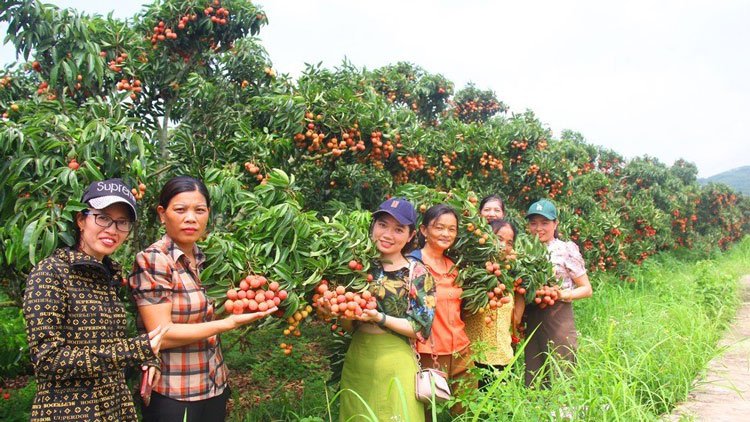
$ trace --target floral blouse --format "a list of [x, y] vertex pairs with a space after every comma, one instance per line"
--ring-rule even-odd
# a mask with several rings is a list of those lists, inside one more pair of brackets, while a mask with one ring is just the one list
[[559, 280], [561, 289], [569, 289], [575, 287], [573, 279], [581, 276], [587, 273], [583, 258], [578, 247], [574, 242], [568, 241], [563, 241], [558, 239], [554, 239], [547, 245], [547, 249], [550, 255], [550, 261], [554, 267], [556, 278]]
[[[371, 267], [374, 280], [369, 286], [370, 291], [377, 300], [377, 310], [389, 316], [407, 319], [416, 333], [418, 341], [423, 342], [429, 337], [435, 313], [435, 282], [423, 264], [417, 261], [410, 261], [411, 273], [411, 284], [409, 278], [410, 269], [406, 267], [393, 271], [385, 271], [380, 263], [376, 263]], [[407, 303], [407, 289], [411, 286], [408, 296]]]

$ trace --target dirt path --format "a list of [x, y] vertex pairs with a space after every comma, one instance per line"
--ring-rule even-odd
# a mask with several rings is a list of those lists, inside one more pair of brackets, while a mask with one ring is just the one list
[[708, 421], [750, 421], [750, 274], [742, 278], [740, 294], [742, 299], [742, 304], [739, 310], [735, 321], [719, 344], [728, 348], [725, 352], [711, 361], [708, 365], [706, 375], [696, 380], [696, 387], [689, 395], [688, 400], [678, 406], [666, 420], [673, 421], [687, 420]]

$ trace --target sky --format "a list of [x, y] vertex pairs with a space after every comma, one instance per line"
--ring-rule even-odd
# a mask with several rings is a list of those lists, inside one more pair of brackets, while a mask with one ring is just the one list
[[[742, 0], [634, 0], [613, 2], [598, 0], [464, 0], [460, 1], [423, 0], [320, 0], [316, 1], [270, 0], [258, 2], [267, 13], [270, 24], [262, 29], [260, 35], [277, 71], [297, 77], [308, 63], [322, 62], [325, 67], [339, 66], [345, 58], [358, 67], [374, 68], [401, 61], [411, 62], [431, 73], [441, 73], [460, 88], [469, 82], [492, 91], [516, 113], [531, 109], [558, 137], [564, 128], [580, 132], [588, 142], [615, 150], [627, 158], [650, 155], [669, 165], [681, 157], [698, 165], [699, 177], [706, 177], [750, 163], [750, 1]], [[54, 4], [92, 13], [115, 12], [116, 17], [126, 18], [138, 12], [145, 1], [75, 0], [54, 0]], [[0, 65], [14, 61], [14, 53], [9, 46], [0, 47]]]

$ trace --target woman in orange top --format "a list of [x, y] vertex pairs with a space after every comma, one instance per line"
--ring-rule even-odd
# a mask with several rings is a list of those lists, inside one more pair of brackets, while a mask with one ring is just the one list
[[[454, 392], [459, 379], [467, 375], [467, 370], [470, 364], [470, 341], [464, 329], [464, 322], [461, 317], [461, 297], [463, 290], [455, 282], [458, 272], [452, 260], [444, 254], [455, 242], [458, 231], [458, 215], [452, 208], [444, 204], [439, 204], [430, 208], [425, 212], [420, 229], [420, 249], [410, 254], [423, 262], [435, 280], [436, 286], [436, 305], [430, 341], [417, 343], [416, 349], [420, 354], [422, 368], [430, 367], [439, 369], [447, 373]], [[453, 407], [453, 412], [460, 412], [460, 407]]]

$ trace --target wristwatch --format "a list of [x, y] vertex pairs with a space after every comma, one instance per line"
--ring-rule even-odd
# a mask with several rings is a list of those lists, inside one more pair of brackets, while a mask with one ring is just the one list
[[382, 317], [377, 323], [378, 326], [382, 328], [383, 327], [385, 326], [386, 318], [386, 314], [384, 313], [382, 313]]

